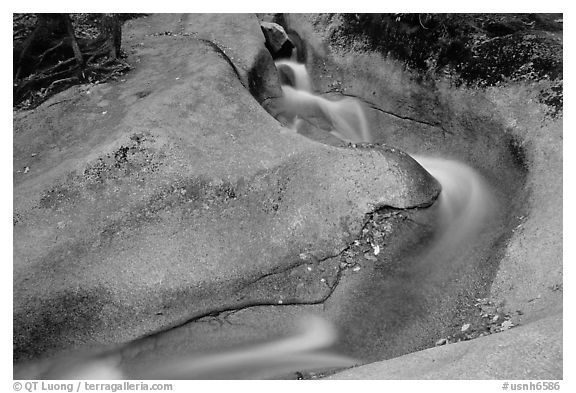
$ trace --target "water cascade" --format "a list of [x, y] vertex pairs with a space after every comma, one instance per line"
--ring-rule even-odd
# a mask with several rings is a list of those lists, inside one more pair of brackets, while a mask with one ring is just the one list
[[275, 62], [279, 71], [282, 84], [283, 97], [281, 106], [282, 110], [281, 117], [297, 132], [302, 120], [313, 122], [321, 122], [331, 128], [329, 132], [344, 141], [357, 143], [371, 141], [369, 130], [361, 102], [353, 98], [345, 97], [338, 100], [329, 100], [312, 92], [311, 81], [304, 65], [287, 60]]
[[[438, 180], [442, 187], [442, 191], [435, 205], [438, 215], [435, 243], [428, 252], [435, 255], [440, 252], [446, 257], [464, 242], [473, 238], [482, 227], [485, 220], [494, 206], [495, 201], [488, 187], [479, 173], [465, 164], [458, 161], [439, 158], [413, 155], [415, 160]], [[329, 100], [313, 93], [310, 78], [304, 65], [293, 61], [283, 60], [276, 63], [281, 77], [285, 109], [297, 121], [292, 126], [297, 132], [298, 120], [319, 117], [325, 118], [332, 127], [330, 132], [344, 141], [353, 142], [373, 142], [362, 105], [359, 100], [348, 97], [335, 101]]]
[[159, 379], [267, 379], [290, 375], [298, 370], [323, 370], [333, 368], [344, 368], [357, 364], [357, 360], [322, 350], [333, 344], [337, 335], [334, 326], [323, 318], [310, 315], [300, 321], [300, 331], [290, 337], [280, 338], [270, 342], [264, 342], [201, 355], [189, 355], [181, 357], [174, 357], [160, 361], [156, 359], [149, 363], [141, 364], [137, 369], [126, 372], [122, 365], [122, 353], [130, 349], [111, 350], [107, 353], [87, 353], [66, 357], [52, 363], [51, 367], [38, 376], [26, 375], [27, 378], [54, 379]]
[[[193, 356], [154, 363], [127, 375], [123, 371], [120, 352], [114, 350], [110, 356], [82, 356], [78, 359], [70, 358], [47, 371], [42, 377], [71, 379], [76, 378], [88, 379], [139, 378], [170, 379], [249, 378], [253, 379], [279, 377], [295, 370], [333, 369], [358, 364], [353, 358], [318, 351], [333, 344], [336, 339], [335, 329], [330, 323], [318, 318], [308, 318], [302, 333], [293, 337], [198, 357]], [[442, 287], [445, 272], [468, 262], [462, 253], [486, 225], [490, 212], [494, 208], [495, 200], [481, 176], [475, 170], [458, 161], [420, 156], [412, 157], [438, 180], [442, 188], [439, 198], [430, 209], [435, 212], [437, 220], [432, 241], [417, 257], [415, 281], [417, 286], [424, 285]], [[303, 121], [319, 121], [329, 128], [329, 132], [346, 142], [371, 142], [371, 135], [362, 105], [358, 100], [347, 97], [337, 100], [330, 100], [313, 93], [311, 80], [304, 65], [284, 59], [276, 63], [281, 75], [283, 94], [283, 105], [279, 117], [297, 132]], [[401, 314], [406, 308], [402, 303], [407, 296], [403, 292], [408, 286], [396, 277], [387, 277], [383, 272], [381, 277], [377, 277], [368, 284], [369, 288], [363, 294], [367, 307], [377, 304], [385, 313], [387, 319], [398, 320], [403, 316], [394, 312], [401, 305]], [[369, 325], [368, 320], [354, 329], [361, 342], [367, 341], [361, 329]], [[366, 310], [374, 314], [378, 330], [384, 321], [372, 310]], [[429, 282], [424, 284], [421, 278], [423, 273]], [[368, 347], [378, 347], [370, 343], [366, 343]], [[358, 340], [351, 346], [358, 347]]]

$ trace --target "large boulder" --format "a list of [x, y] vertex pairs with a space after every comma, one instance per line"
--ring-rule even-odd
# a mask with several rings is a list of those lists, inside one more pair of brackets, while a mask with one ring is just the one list
[[290, 57], [294, 45], [283, 27], [276, 23], [263, 21], [261, 25], [262, 30], [266, 39], [266, 45], [270, 52], [277, 58], [284, 57]]
[[[360, 232], [366, 215], [381, 205], [402, 208], [429, 205], [440, 191], [437, 182], [410, 157], [396, 150], [381, 148], [345, 149], [321, 145], [281, 127], [258, 103], [264, 92], [250, 82], [250, 74], [263, 56], [264, 40], [257, 21], [236, 23], [230, 15], [159, 15], [131, 22], [125, 29], [125, 47], [135, 68], [120, 81], [105, 84], [77, 86], [54, 97], [34, 110], [14, 116], [14, 360], [18, 363], [83, 345], [121, 343], [177, 325], [216, 309], [230, 308], [254, 298], [278, 299], [274, 288], [250, 288], [253, 283], [273, 272], [309, 261], [306, 256], [321, 259], [341, 251]], [[159, 34], [169, 28], [184, 34]]]

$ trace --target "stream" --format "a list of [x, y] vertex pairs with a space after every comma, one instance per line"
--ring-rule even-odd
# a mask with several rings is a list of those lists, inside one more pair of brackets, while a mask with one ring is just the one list
[[[398, 233], [383, 250], [381, 257], [390, 261], [389, 265], [366, 264], [358, 274], [351, 275], [338, 284], [334, 296], [318, 308], [295, 307], [277, 308], [255, 307], [238, 313], [239, 322], [226, 324], [214, 328], [202, 323], [194, 323], [164, 333], [162, 337], [140, 340], [135, 344], [93, 357], [65, 359], [47, 371], [44, 376], [67, 379], [128, 378], [177, 379], [221, 379], [294, 377], [294, 370], [331, 370], [390, 358], [429, 347], [448, 324], [444, 316], [458, 314], [461, 298], [474, 296], [492, 270], [487, 251], [497, 242], [498, 232], [489, 229], [502, 224], [498, 214], [502, 209], [486, 180], [474, 169], [460, 161], [412, 154], [412, 158], [438, 180], [442, 189], [438, 198], [432, 206], [415, 214], [429, 224], [424, 231], [411, 229]], [[276, 62], [282, 84], [283, 98], [278, 120], [297, 133], [305, 122], [323, 125], [323, 129], [345, 142], [358, 143], [373, 143], [363, 103], [354, 98], [328, 99], [314, 93], [310, 77], [304, 65], [290, 60]], [[270, 313], [275, 323], [282, 325], [282, 321], [300, 320], [299, 334], [289, 327], [278, 336], [269, 336], [274, 329], [263, 322]], [[241, 319], [263, 321], [260, 333]], [[200, 340], [206, 355], [194, 347]], [[323, 313], [326, 318], [314, 316]]]

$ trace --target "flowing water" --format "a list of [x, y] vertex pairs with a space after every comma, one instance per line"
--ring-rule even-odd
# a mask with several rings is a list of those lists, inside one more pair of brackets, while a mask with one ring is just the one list
[[[475, 236], [489, 213], [494, 207], [495, 201], [488, 187], [479, 173], [467, 165], [458, 161], [439, 158], [412, 155], [415, 160], [439, 181], [442, 187], [442, 191], [436, 203], [439, 213], [437, 226], [439, 234], [432, 252], [440, 250], [450, 253], [451, 245], [458, 245], [462, 242]], [[304, 65], [288, 60], [276, 62], [282, 81], [289, 81], [282, 87], [284, 94], [284, 107], [290, 117], [304, 119], [321, 117], [333, 127], [328, 131], [346, 142], [373, 142], [362, 104], [358, 100], [348, 97], [337, 100], [330, 100], [313, 93], [311, 81]], [[292, 124], [297, 132], [297, 124]]]
[[329, 100], [313, 93], [311, 81], [304, 65], [287, 60], [283, 60], [276, 63], [279, 70], [280, 78], [283, 83], [282, 88], [283, 93], [282, 104], [282, 117], [287, 120], [291, 127], [297, 131], [302, 120], [309, 121], [313, 123], [320, 122], [330, 127], [329, 132], [341, 139], [348, 142], [369, 142], [371, 138], [362, 103], [354, 98], [344, 97], [337, 100]]
[[[436, 221], [432, 242], [415, 255], [407, 257], [404, 270], [398, 275], [376, 271], [369, 283], [364, 283], [357, 302], [349, 307], [353, 316], [352, 328], [347, 330], [339, 348], [350, 355], [375, 360], [382, 358], [382, 349], [391, 344], [378, 341], [378, 337], [385, 341], [403, 323], [410, 329], [417, 324], [428, 325], [430, 320], [418, 320], [413, 317], [430, 307], [430, 299], [423, 295], [426, 286], [429, 294], [449, 284], [453, 276], [457, 278], [468, 263], [469, 244], [475, 244], [496, 205], [495, 198], [478, 172], [463, 163], [453, 160], [421, 156], [412, 157], [437, 179], [443, 190], [430, 210], [435, 212]], [[350, 366], [356, 362], [352, 358], [317, 351], [334, 343], [336, 335], [333, 325], [321, 319], [308, 317], [301, 335], [200, 357], [184, 357], [146, 367], [127, 377], [167, 379], [249, 378], [253, 379], [274, 377], [290, 371], [320, 369]], [[330, 100], [313, 93], [311, 81], [304, 65], [286, 60], [276, 62], [283, 82], [283, 111], [280, 116], [296, 131], [304, 121], [321, 122], [329, 132], [345, 141], [358, 142], [371, 142], [370, 132], [362, 104], [357, 100], [347, 97], [337, 100]], [[112, 355], [83, 357], [58, 364], [47, 372], [49, 378], [109, 379], [126, 377], [119, 363], [119, 351], [112, 351]]]
[[[433, 344], [450, 321], [443, 320], [443, 315], [461, 315], [460, 303], [461, 297], [473, 296], [474, 290], [479, 287], [478, 277], [484, 277], [489, 266], [480, 250], [490, 249], [495, 239], [488, 228], [497, 224], [496, 213], [500, 208], [491, 188], [477, 171], [460, 161], [435, 157], [413, 155], [411, 156], [441, 184], [441, 192], [436, 202], [427, 210], [434, 217], [431, 235], [416, 242], [411, 249], [391, 255], [392, 259], [402, 259], [392, 263], [396, 268], [363, 267], [369, 275], [355, 285], [337, 307], [337, 314], [334, 318], [338, 323], [341, 337], [336, 348], [342, 352], [369, 362], [398, 356], [410, 351], [426, 348]], [[310, 86], [309, 77], [302, 70], [302, 66], [283, 61], [282, 69], [293, 66], [294, 83], [284, 87], [286, 102], [293, 117], [323, 116], [332, 127], [328, 131], [346, 141], [361, 142], [373, 142], [362, 107], [355, 99], [330, 100], [315, 94], [310, 89], [300, 90], [296, 86]]]
[[157, 357], [127, 372], [122, 367], [122, 357], [128, 348], [113, 349], [102, 353], [87, 353], [65, 357], [52, 362], [49, 368], [38, 375], [16, 375], [17, 379], [121, 379], [266, 379], [289, 375], [298, 370], [320, 370], [349, 367], [357, 363], [356, 359], [327, 352], [321, 351], [335, 342], [337, 335], [334, 326], [326, 320], [314, 315], [308, 315], [300, 321], [300, 331], [290, 337], [280, 338], [273, 341], [238, 347], [220, 352], [216, 352], [200, 355], [172, 356], [161, 361]]

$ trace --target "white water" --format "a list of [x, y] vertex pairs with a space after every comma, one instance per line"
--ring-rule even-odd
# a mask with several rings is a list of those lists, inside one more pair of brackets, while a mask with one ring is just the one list
[[[438, 180], [442, 190], [435, 204], [439, 212], [437, 221], [435, 242], [427, 252], [439, 258], [449, 258], [462, 248], [464, 243], [473, 241], [483, 227], [490, 213], [495, 208], [495, 201], [490, 189], [478, 172], [462, 162], [433, 157], [413, 156], [416, 161]], [[358, 100], [347, 98], [337, 101], [328, 100], [313, 93], [308, 89], [298, 89], [297, 86], [311, 86], [310, 78], [303, 65], [290, 61], [283, 61], [279, 63], [283, 68], [290, 67], [293, 71], [296, 89], [290, 86], [282, 86], [284, 93], [284, 105], [292, 117], [305, 119], [322, 116], [328, 120], [333, 128], [330, 132], [346, 141], [359, 142], [373, 142], [363, 109]]]
[[311, 80], [307, 71], [304, 64], [301, 64], [291, 60], [279, 60], [275, 62], [277, 68], [281, 73], [285, 73], [289, 79], [294, 81], [294, 86], [297, 90], [309, 92], [312, 92], [312, 85]]
[[330, 133], [347, 142], [369, 142], [371, 138], [367, 122], [361, 102], [353, 98], [345, 97], [335, 100], [329, 100], [312, 92], [311, 81], [304, 65], [288, 60], [276, 61], [279, 72], [290, 75], [284, 79], [293, 81], [293, 86], [286, 84], [282, 86], [283, 96], [282, 102], [283, 116], [289, 121], [291, 128], [297, 131], [300, 124], [299, 120], [304, 119], [311, 122], [320, 121], [331, 126]]
[[242, 378], [259, 379], [266, 379], [300, 370], [313, 370], [352, 366], [357, 362], [350, 358], [334, 354], [318, 352], [318, 350], [332, 345], [337, 337], [335, 329], [329, 322], [316, 316], [309, 316], [301, 321], [301, 333], [291, 337], [267, 343], [254, 345], [249, 347], [242, 347], [232, 351], [195, 358], [191, 357], [172, 361], [168, 364], [160, 368], [156, 368], [145, 374], [164, 379], [176, 379], [183, 377], [194, 379], [238, 379]]
[[411, 156], [441, 184], [442, 189], [436, 204], [438, 208], [438, 220], [436, 224], [437, 237], [428, 254], [442, 255], [446, 258], [454, 257], [453, 253], [472, 242], [482, 229], [491, 213], [496, 209], [496, 203], [489, 187], [478, 172], [462, 162], [438, 158], [419, 156]]
[[336, 342], [336, 331], [330, 322], [311, 314], [300, 321], [300, 332], [291, 337], [277, 339], [277, 340], [200, 356], [193, 355], [154, 361], [150, 364], [144, 365], [137, 370], [127, 374], [122, 370], [122, 347], [107, 354], [82, 354], [65, 358], [51, 364], [49, 369], [43, 371], [36, 375], [26, 375], [24, 379], [65, 379], [69, 380], [84, 379], [90, 380], [95, 379], [265, 379], [277, 377], [304, 370], [322, 370], [349, 367], [357, 363], [354, 359], [336, 354], [320, 351]]

